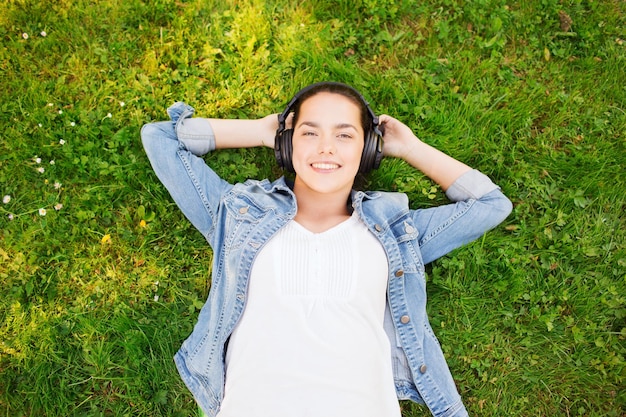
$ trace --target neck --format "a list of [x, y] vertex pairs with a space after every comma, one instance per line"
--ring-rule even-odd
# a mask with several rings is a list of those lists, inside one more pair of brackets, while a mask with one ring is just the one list
[[295, 219], [298, 223], [312, 232], [319, 233], [327, 230], [333, 227], [349, 218], [351, 214], [351, 209], [348, 204], [350, 193], [332, 194], [323, 194], [312, 192], [309, 190], [303, 191], [294, 186], [294, 192], [296, 196], [298, 204], [298, 210]]

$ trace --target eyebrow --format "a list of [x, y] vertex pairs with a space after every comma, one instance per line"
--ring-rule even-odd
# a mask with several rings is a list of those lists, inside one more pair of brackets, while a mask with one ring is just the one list
[[[341, 129], [350, 128], [356, 130], [354, 131], [358, 131], [358, 129], [353, 125], [349, 123], [339, 123], [334, 126], [335, 129]], [[318, 123], [311, 121], [304, 121], [299, 123], [297, 127], [303, 126], [307, 126], [315, 128], [319, 128], [320, 127], [319, 123]]]

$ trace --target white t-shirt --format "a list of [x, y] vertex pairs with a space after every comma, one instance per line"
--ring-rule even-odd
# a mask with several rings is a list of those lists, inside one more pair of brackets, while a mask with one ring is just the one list
[[247, 302], [243, 315], [232, 335], [227, 349], [225, 396], [218, 417], [399, 417], [401, 413], [395, 391], [392, 372], [389, 341], [383, 329], [388, 270], [388, 263], [382, 246], [354, 214], [350, 219], [322, 233], [312, 233], [294, 221], [282, 229], [260, 252], [252, 268]]

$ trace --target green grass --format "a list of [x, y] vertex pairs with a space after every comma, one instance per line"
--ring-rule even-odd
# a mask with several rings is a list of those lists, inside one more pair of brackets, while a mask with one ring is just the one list
[[[485, 416], [623, 416], [626, 412], [624, 384], [626, 377], [626, 175], [626, 7], [623, 1], [542, 0], [531, 3], [496, 0], [386, 1], [219, 1], [61, 0], [53, 2], [11, 0], [0, 3], [0, 194], [11, 200], [0, 204], [0, 414], [6, 416], [192, 416], [197, 407], [176, 373], [171, 357], [190, 332], [209, 287], [211, 253], [201, 236], [189, 226], [152, 173], [138, 138], [142, 123], [166, 118], [165, 108], [178, 99], [194, 105], [199, 115], [218, 117], [256, 117], [280, 111], [294, 92], [310, 82], [329, 79], [347, 82], [362, 90], [376, 112], [392, 114], [409, 124], [424, 140], [490, 175], [514, 202], [514, 211], [504, 224], [481, 239], [429, 266], [429, 313], [470, 414]], [[444, 203], [443, 193], [401, 161], [387, 160], [369, 179], [369, 187], [408, 192], [414, 207]], [[230, 181], [279, 175], [268, 149], [217, 152], [209, 157], [222, 175]], [[424, 408], [403, 402], [404, 417], [428, 415]]]

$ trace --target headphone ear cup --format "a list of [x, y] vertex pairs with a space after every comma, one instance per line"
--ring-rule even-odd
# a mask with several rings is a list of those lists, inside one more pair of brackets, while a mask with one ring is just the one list
[[382, 137], [374, 129], [366, 133], [364, 147], [360, 164], [359, 171], [360, 172], [365, 174], [379, 167], [383, 156], [382, 149]]
[[374, 132], [375, 140], [375, 155], [374, 159], [373, 168], [371, 169], [378, 169], [383, 158], [383, 146], [384, 144], [382, 135], [377, 132]]
[[292, 145], [293, 129], [285, 129], [279, 134], [275, 138], [275, 157], [278, 165], [282, 168], [289, 172], [294, 172], [292, 161]]

